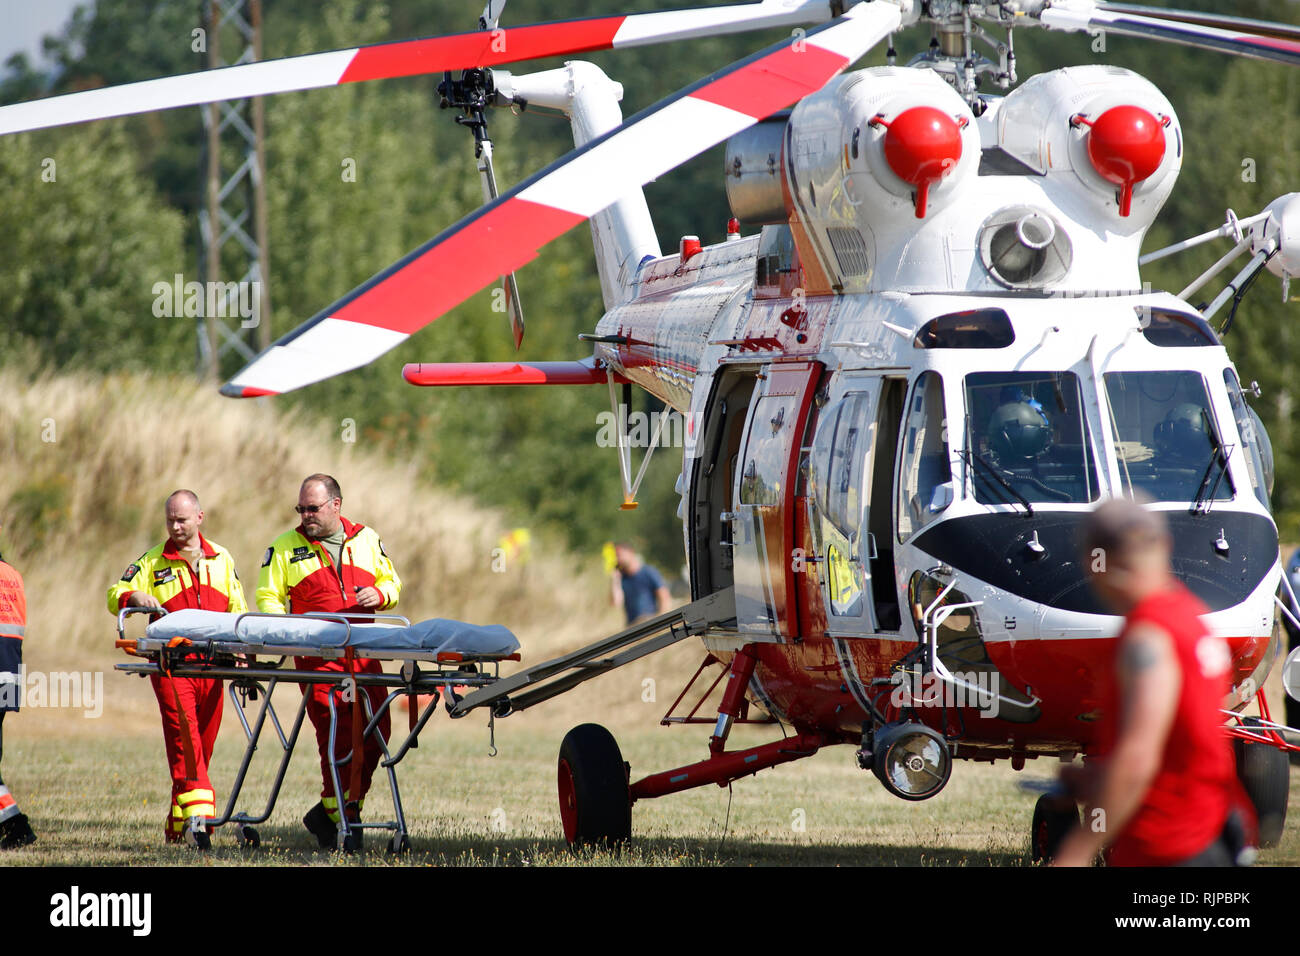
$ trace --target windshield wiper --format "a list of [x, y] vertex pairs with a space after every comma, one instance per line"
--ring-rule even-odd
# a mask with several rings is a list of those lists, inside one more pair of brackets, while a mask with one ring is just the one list
[[[977, 463], [982, 466], [998, 485], [1022, 504], [1026, 512], [1026, 516], [1032, 517], [1034, 512], [1030, 501], [1005, 480], [1001, 476], [993, 465], [971, 450], [967, 449], [962, 451], [962, 455], [972, 467]], [[1013, 500], [1005, 495], [1000, 495], [1006, 504], [1014, 504]]]
[[[1234, 447], [1233, 445], [1224, 446], [1216, 442], [1198, 488], [1197, 494], [1191, 507], [1190, 513], [1197, 513], [1204, 502], [1204, 513], [1209, 513], [1217, 490], [1227, 472], [1228, 459]], [[1208, 484], [1216, 464], [1221, 464], [1212, 486]]]

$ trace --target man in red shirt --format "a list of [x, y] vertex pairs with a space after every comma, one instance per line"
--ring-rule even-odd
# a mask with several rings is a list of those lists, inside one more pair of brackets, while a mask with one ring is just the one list
[[1228, 866], [1240, 863], [1247, 829], [1253, 832], [1252, 812], [1237, 779], [1233, 754], [1219, 707], [1230, 688], [1231, 658], [1226, 642], [1208, 635], [1199, 617], [1209, 611], [1171, 572], [1171, 540], [1162, 515], [1128, 499], [1114, 499], [1100, 505], [1083, 526], [1084, 561], [1101, 601], [1126, 617], [1116, 648], [1115, 683], [1105, 691], [1098, 754], [1078, 773], [1063, 772], [1063, 780], [1086, 803], [1084, 825], [1067, 836], [1055, 857], [1054, 866], [1087, 866], [1104, 847], [1110, 866]]

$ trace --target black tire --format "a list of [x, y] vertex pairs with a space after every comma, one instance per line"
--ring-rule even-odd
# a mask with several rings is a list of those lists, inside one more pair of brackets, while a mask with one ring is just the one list
[[[1269, 744], [1234, 738], [1233, 744], [1238, 776], [1255, 810], [1259, 827], [1259, 847], [1264, 848], [1275, 847], [1280, 841], [1285, 823], [1289, 791], [1289, 759], [1287, 753]], [[1248, 718], [1244, 721], [1248, 725], [1253, 722]]]
[[615, 740], [608, 730], [598, 724], [585, 724], [574, 728], [563, 739], [559, 753], [557, 776], [562, 824], [567, 843], [574, 849], [591, 846], [616, 849], [631, 839], [631, 807], [627, 767]]
[[411, 843], [408, 836], [404, 834], [395, 834], [389, 842], [387, 849], [388, 854], [400, 856], [408, 853], [411, 849]]
[[1071, 830], [1080, 825], [1079, 809], [1072, 799], [1056, 794], [1042, 794], [1035, 804], [1031, 826], [1031, 854], [1034, 862], [1051, 862], [1065, 837]]
[[256, 849], [260, 847], [260, 836], [257, 830], [250, 826], [242, 826], [239, 832], [239, 844], [242, 848], [249, 849]]

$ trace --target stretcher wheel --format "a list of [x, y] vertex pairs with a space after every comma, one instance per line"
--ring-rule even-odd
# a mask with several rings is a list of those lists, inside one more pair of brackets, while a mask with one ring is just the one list
[[[1234, 738], [1233, 744], [1238, 776], [1255, 810], [1258, 821], [1259, 846], [1264, 849], [1276, 846], [1281, 838], [1285, 823], [1289, 791], [1289, 759], [1287, 753], [1267, 743], [1255, 742]], [[1254, 723], [1253, 718], [1245, 718], [1244, 723], [1248, 725]]]
[[252, 849], [256, 849], [260, 847], [260, 836], [257, 830], [250, 826], [242, 826], [238, 832], [238, 837], [239, 845], [243, 848]]
[[357, 852], [362, 846], [361, 830], [352, 830], [347, 836], [342, 839], [342, 851], [346, 854], [352, 854]]
[[391, 855], [403, 855], [407, 853], [411, 850], [411, 843], [407, 834], [395, 834], [389, 842], [387, 852]]
[[1036, 802], [1031, 825], [1031, 853], [1033, 862], [1050, 861], [1058, 850], [1062, 841], [1069, 832], [1081, 823], [1078, 807], [1071, 798], [1057, 794], [1044, 793]]
[[565, 838], [571, 848], [596, 846], [613, 849], [627, 842], [631, 834], [631, 803], [628, 782], [628, 770], [615, 740], [608, 730], [598, 724], [584, 724], [572, 729], [565, 737], [560, 748], [557, 773], [561, 817]]

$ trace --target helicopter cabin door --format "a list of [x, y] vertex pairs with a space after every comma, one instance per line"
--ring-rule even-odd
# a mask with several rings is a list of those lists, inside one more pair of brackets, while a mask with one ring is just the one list
[[899, 629], [894, 579], [890, 500], [904, 379], [852, 372], [839, 375], [817, 420], [808, 463], [808, 517], [814, 562], [820, 579], [828, 637], [855, 637]]
[[794, 561], [794, 509], [801, 440], [815, 387], [824, 369], [820, 362], [776, 363], [761, 371], [746, 423], [739, 467], [733, 490], [734, 574], [738, 631], [753, 638], [790, 639], [798, 634]]

